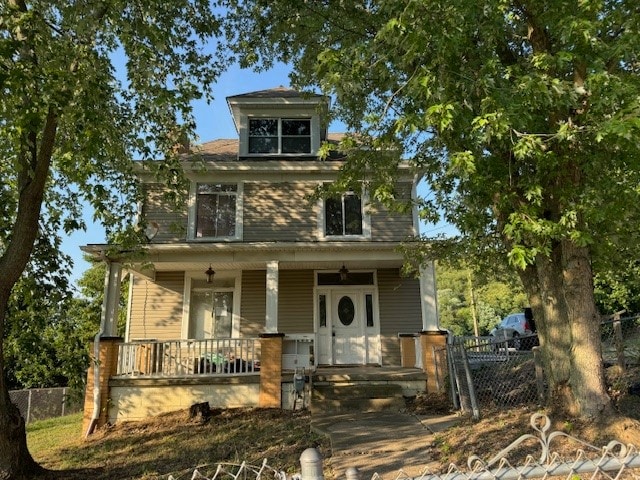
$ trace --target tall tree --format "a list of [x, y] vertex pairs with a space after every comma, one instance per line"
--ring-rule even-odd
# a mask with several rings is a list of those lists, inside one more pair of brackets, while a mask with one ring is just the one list
[[[151, 163], [159, 174], [166, 173], [167, 182], [176, 181], [176, 171], [171, 160], [178, 140], [192, 134], [194, 125], [190, 102], [208, 91], [224, 66], [223, 61], [201, 50], [199, 46], [217, 34], [220, 24], [209, 3], [196, 0], [157, 1], [153, 0], [103, 0], [98, 2], [81, 0], [6, 0], [0, 7], [0, 218], [0, 338], [3, 334], [6, 313], [12, 289], [27, 265], [39, 232], [50, 231], [45, 226], [57, 224], [65, 232], [84, 227], [79, 213], [82, 201], [89, 203], [105, 226], [112, 242], [123, 244], [125, 236], [114, 234], [134, 221], [138, 195], [132, 171], [133, 158], [148, 159], [165, 157], [167, 161]], [[0, 378], [0, 479], [17, 479], [43, 475], [27, 450], [24, 422], [9, 399], [5, 373]], [[4, 354], [0, 346], [0, 370], [4, 371]]]
[[[518, 271], [536, 318], [552, 403], [581, 416], [602, 418], [611, 412], [600, 354], [599, 317], [593, 297], [592, 252], [601, 237], [620, 245], [634, 242], [625, 226], [638, 217], [640, 166], [640, 58], [640, 4], [635, 0], [551, 0], [543, 2], [524, 0], [364, 0], [348, 2], [301, 2], [294, 0], [229, 0], [232, 20], [228, 34], [246, 64], [269, 65], [275, 59], [293, 63], [297, 86], [317, 87], [335, 96], [338, 114], [358, 135], [355, 140], [370, 144], [369, 153], [395, 146], [411, 158], [428, 183], [434, 196], [421, 202], [426, 218], [432, 219], [439, 211], [458, 228], [467, 254], [478, 257], [497, 252], [507, 257]], [[386, 177], [371, 172], [393, 173], [393, 165], [372, 153], [349, 166], [346, 173], [367, 179], [374, 195], [385, 191], [375, 182]]]

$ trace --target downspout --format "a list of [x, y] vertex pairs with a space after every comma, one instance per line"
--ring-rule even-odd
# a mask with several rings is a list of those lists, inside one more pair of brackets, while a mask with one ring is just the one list
[[100, 364], [99, 360], [100, 348], [100, 339], [104, 333], [104, 318], [101, 319], [100, 329], [94, 338], [94, 359], [95, 359], [93, 367], [94, 371], [93, 404], [93, 410], [89, 425], [85, 434], [85, 438], [88, 438], [94, 431], [98, 421], [101, 407], [100, 402], [101, 389], [100, 382]]
[[107, 267], [105, 273], [105, 285], [103, 303], [102, 307], [100, 327], [98, 332], [94, 338], [94, 363], [93, 367], [94, 371], [93, 402], [93, 409], [88, 428], [85, 434], [85, 438], [88, 438], [95, 430], [100, 414], [101, 405], [100, 398], [101, 393], [100, 376], [100, 340], [103, 335], [105, 330], [106, 314], [106, 308], [108, 281], [110, 276], [110, 263], [103, 254], [103, 260]]

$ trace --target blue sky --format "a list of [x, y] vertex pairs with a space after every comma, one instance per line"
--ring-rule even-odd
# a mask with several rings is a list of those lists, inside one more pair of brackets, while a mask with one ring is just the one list
[[[199, 138], [199, 143], [220, 138], [238, 138], [226, 101], [226, 97], [233, 95], [282, 86], [290, 87], [288, 75], [291, 69], [287, 65], [281, 64], [266, 72], [257, 73], [249, 70], [243, 70], [236, 66], [231, 68], [221, 76], [214, 89], [215, 100], [210, 105], [203, 101], [194, 104], [194, 112], [196, 120], [196, 132]], [[84, 217], [88, 227], [87, 232], [77, 232], [70, 236], [65, 238], [62, 245], [63, 251], [73, 258], [74, 264], [71, 280], [75, 282], [90, 265], [82, 258], [80, 246], [90, 244], [99, 244], [105, 242], [104, 228], [91, 222], [93, 212], [86, 208]], [[341, 124], [330, 125], [329, 130], [333, 132], [345, 131]], [[441, 226], [429, 227], [429, 232], [434, 234], [447, 228]], [[425, 225], [420, 227], [424, 231]]]

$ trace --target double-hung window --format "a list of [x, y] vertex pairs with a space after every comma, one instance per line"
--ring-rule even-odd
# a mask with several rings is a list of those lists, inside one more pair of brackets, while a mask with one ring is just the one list
[[249, 118], [248, 149], [249, 154], [311, 154], [311, 120], [308, 118], [290, 119], [284, 118]]
[[348, 192], [338, 197], [330, 197], [325, 200], [324, 208], [325, 232], [325, 236], [360, 236], [364, 234], [362, 201], [361, 197], [352, 192]]
[[236, 218], [238, 190], [237, 184], [227, 184], [199, 183], [196, 187], [196, 205], [195, 238], [215, 238], [236, 237]]

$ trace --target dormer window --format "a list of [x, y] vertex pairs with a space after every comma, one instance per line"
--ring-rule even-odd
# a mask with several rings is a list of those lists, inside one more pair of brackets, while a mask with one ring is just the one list
[[298, 118], [294, 119], [282, 118], [249, 118], [248, 150], [249, 154], [311, 154], [311, 118]]

